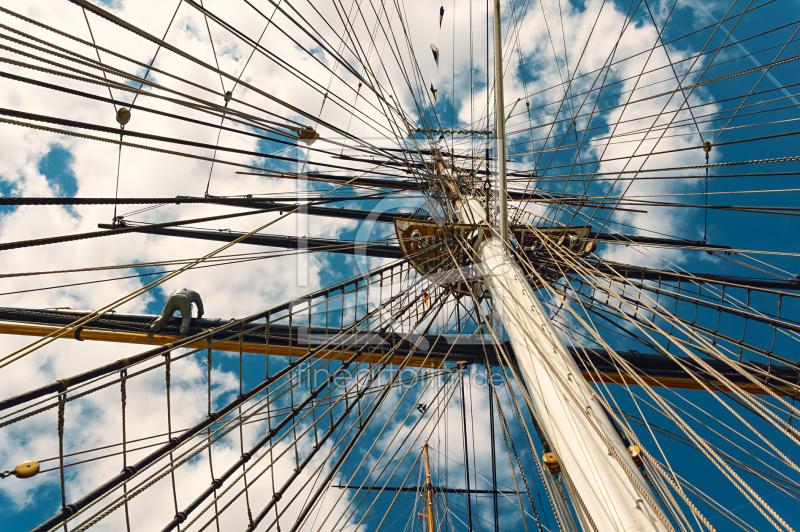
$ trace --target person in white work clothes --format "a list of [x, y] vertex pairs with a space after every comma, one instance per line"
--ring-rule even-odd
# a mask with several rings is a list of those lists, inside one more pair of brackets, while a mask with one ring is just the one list
[[182, 319], [180, 330], [181, 337], [185, 337], [188, 332], [191, 320], [191, 306], [193, 302], [197, 308], [197, 317], [200, 318], [204, 315], [204, 309], [201, 297], [198, 293], [190, 289], [183, 288], [173, 292], [166, 300], [161, 316], [153, 323], [148, 332], [148, 338], [152, 339], [155, 332], [159, 331], [172, 317], [176, 310], [180, 311]]

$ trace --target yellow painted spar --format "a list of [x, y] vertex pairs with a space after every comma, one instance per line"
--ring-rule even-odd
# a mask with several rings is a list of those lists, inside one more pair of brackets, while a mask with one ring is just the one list
[[[151, 339], [144, 333], [137, 333], [83, 329], [80, 333], [81, 340], [160, 346], [180, 340], [178, 336], [156, 335]], [[57, 330], [57, 327], [0, 322], [0, 334], [44, 337]], [[309, 347], [303, 346], [293, 346], [290, 351], [289, 346], [269, 345], [269, 355], [300, 357], [307, 353]], [[321, 359], [346, 359], [353, 355], [353, 351], [329, 350], [320, 350], [314, 358]], [[407, 366], [415, 367], [436, 368], [442, 363], [437, 359], [425, 361], [423, 356], [413, 356]], [[242, 351], [247, 353], [266, 354], [266, 343], [242, 342]], [[213, 345], [212, 349], [218, 351], [239, 352], [239, 341], [223, 341]], [[383, 359], [380, 352], [358, 356], [358, 362], [378, 363]], [[206, 348], [208, 344], [205, 339], [181, 347], [191, 349]], [[396, 355], [391, 358], [389, 365], [399, 365], [404, 359], [405, 355]], [[70, 337], [65, 337], [60, 340], [76, 341]], [[450, 360], [447, 362], [457, 362], [457, 360]]]
[[[640, 378], [652, 387], [666, 387], [676, 389], [703, 390], [707, 389], [690, 377], [658, 377], [656, 378], [645, 375], [640, 375]], [[590, 383], [595, 382], [609, 383], [623, 385], [638, 385], [638, 381], [629, 375], [624, 375], [617, 373], [613, 373], [589, 371], [582, 371], [583, 375]], [[737, 383], [738, 389], [754, 395], [768, 395], [761, 388], [754, 384], [750, 383]], [[792, 388], [779, 386], [775, 385], [774, 391], [778, 392], [783, 391], [787, 397], [792, 397]], [[717, 380], [710, 380], [709, 382], [724, 390], [728, 390], [728, 386]], [[716, 391], [713, 387], [711, 391]]]
[[[157, 346], [161, 346], [180, 340], [178, 336], [156, 335], [151, 339], [144, 333], [137, 333], [83, 329], [79, 335], [82, 340]], [[0, 334], [44, 337], [58, 329], [57, 327], [0, 322]], [[641, 376], [650, 386], [680, 389], [703, 389], [696, 381], [688, 377], [657, 377]], [[582, 371], [584, 377], [590, 382], [601, 382], [617, 384], [638, 385], [637, 381], [631, 377], [614, 373], [594, 372]], [[301, 357], [308, 352], [307, 346], [293, 346], [290, 353], [289, 346], [269, 345], [269, 355]], [[341, 360], [353, 355], [352, 351], [324, 350], [318, 352], [314, 358], [319, 359]], [[413, 356], [407, 365], [411, 367], [438, 368], [442, 362], [438, 359], [425, 361], [425, 356]], [[266, 343], [242, 342], [242, 352], [257, 354], [266, 354]], [[223, 341], [215, 344], [212, 348], [217, 351], [239, 352], [239, 341]], [[741, 383], [737, 386], [744, 391], [756, 395], [765, 395], [765, 391], [753, 384]], [[370, 355], [363, 355], [358, 358], [358, 362], [379, 363], [382, 358], [381, 352]], [[208, 344], [204, 339], [184, 346], [191, 349], [205, 348]], [[390, 365], [399, 365], [404, 360], [404, 355], [396, 355], [390, 361]], [[790, 396], [793, 391], [787, 387], [775, 387]], [[717, 381], [711, 381], [716, 385], [727, 389], [723, 384]], [[449, 363], [460, 362], [455, 357]], [[70, 337], [60, 339], [75, 341]]]

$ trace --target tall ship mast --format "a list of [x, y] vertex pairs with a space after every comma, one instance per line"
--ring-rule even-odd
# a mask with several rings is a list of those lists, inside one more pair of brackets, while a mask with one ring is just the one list
[[697, 4], [632, 2], [483, 2], [220, 0], [131, 1], [32, 0], [24, 5], [0, 4], [3, 157], [0, 161], [0, 335], [0, 502], [4, 531], [162, 530], [335, 531], [653, 532], [798, 530], [800, 491], [798, 255], [791, 244], [798, 225], [798, 22], [792, 2]]

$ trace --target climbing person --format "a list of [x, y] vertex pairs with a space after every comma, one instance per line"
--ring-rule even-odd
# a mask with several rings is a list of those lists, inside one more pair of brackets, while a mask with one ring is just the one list
[[172, 317], [176, 310], [180, 311], [182, 319], [180, 330], [181, 337], [185, 337], [188, 332], [191, 320], [191, 306], [193, 302], [197, 308], [197, 317], [202, 318], [204, 311], [202, 300], [198, 293], [190, 289], [183, 288], [173, 292], [166, 300], [161, 316], [153, 323], [148, 332], [148, 338], [152, 339], [155, 332], [159, 331]]

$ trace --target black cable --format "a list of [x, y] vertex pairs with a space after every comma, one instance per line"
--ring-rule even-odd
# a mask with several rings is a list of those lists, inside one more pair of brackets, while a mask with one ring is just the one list
[[462, 412], [463, 432], [463, 444], [464, 448], [465, 470], [467, 509], [469, 520], [469, 530], [472, 531], [472, 524], [471, 501], [469, 494], [470, 492], [469, 464], [467, 431], [466, 422], [465, 394], [464, 393], [464, 375], [462, 374], [460, 379], [461, 399]]
[[[174, 272], [178, 270], [164, 270], [164, 271], [125, 276], [99, 280], [76, 283], [54, 286], [25, 290], [4, 293], [0, 293], [0, 296], [10, 295], [56, 289], [78, 286], [135, 278], [140, 278], [155, 275], [159, 275]], [[236, 264], [242, 262], [267, 259], [273, 257], [268, 256], [264, 257], [260, 257], [241, 259], [199, 266], [192, 269], [199, 269], [225, 265]]]
[[704, 235], [703, 242], [706, 243], [707, 241], [707, 234], [708, 208], [708, 190], [709, 156], [709, 152], [706, 152], [705, 157], [706, 161], [705, 176], [705, 203], [706, 207], [704, 211], [705, 218], [704, 227]]
[[[121, 27], [142, 38], [159, 45], [188, 60], [204, 68], [233, 81], [237, 81], [235, 77], [212, 66], [184, 51], [150, 34], [138, 27], [116, 16], [110, 12], [86, 0], [69, 0], [70, 2], [83, 7], [108, 21]], [[319, 119], [297, 107], [251, 84], [238, 80], [240, 84], [270, 101], [283, 107], [289, 111], [329, 129], [334, 132], [348, 138], [353, 138], [334, 125]], [[190, 0], [185, 1], [196, 8], [200, 7]], [[348, 69], [352, 68], [344, 61], [344, 67]], [[380, 152], [380, 149], [370, 144], [368, 145]], [[317, 56], [310, 54], [317, 61]], [[309, 34], [313, 40], [315, 38]]]
[[[162, 40], [166, 38], [168, 32], [176, 17], [178, 11], [182, 3], [182, 0], [178, 0], [178, 3], [162, 38]], [[145, 80], [149, 74], [153, 64], [157, 56], [161, 49], [161, 46], [159, 45], [154, 53], [153, 58], [149, 63], [142, 79]], [[138, 98], [139, 92], [137, 92], [132, 100], [131, 107], [135, 104], [136, 99]], [[141, 82], [139, 88], [141, 90], [145, 82]]]
[[203, 222], [247, 216], [255, 214], [261, 214], [287, 208], [283, 207], [274, 207], [267, 209], [260, 209], [241, 213], [227, 214], [223, 215], [186, 220], [160, 223], [143, 226], [119, 226], [115, 228], [102, 231], [97, 231], [50, 237], [12, 242], [0, 244], [0, 251], [4, 251], [35, 246], [54, 244], [129, 233], [141, 232], [155, 228], [163, 228]]
[[121, 153], [122, 147], [123, 133], [124, 125], [120, 124], [120, 142], [118, 152], [118, 163], [116, 177], [115, 193], [114, 210], [112, 219], [112, 223], [117, 224], [117, 206], [119, 183], [120, 174], [121, 158]]
[[[611, 63], [608, 67], [604, 65], [600, 68], [593, 70], [581, 75], [573, 77], [572, 81], [600, 72], [607, 68], [613, 67], [651, 51], [649, 48], [643, 51]], [[720, 22], [715, 22], [712, 24], [704, 27], [656, 46], [654, 50], [663, 47], [695, 34], [715, 27]], [[729, 21], [775, 2], [777, 0], [770, 0], [754, 7], [745, 9], [742, 13], [725, 18], [722, 22]], [[712, 49], [697, 55], [687, 57], [674, 63], [675, 65], [712, 53], [720, 49], [735, 45], [738, 43], [724, 44], [721, 48], [716, 49]], [[785, 27], [797, 23], [793, 22], [744, 39], [737, 42], [741, 43], [767, 34]], [[562, 82], [529, 95], [533, 97], [551, 90], [556, 89], [571, 82]], [[604, 88], [619, 84], [639, 76], [633, 76], [631, 77], [618, 80], [603, 86], [598, 89], [593, 89], [588, 92], [600, 91]], [[555, 100], [534, 108], [533, 110], [540, 109], [559, 103], [564, 100]], [[670, 65], [666, 65], [654, 69], [643, 73], [648, 74], [668, 67]], [[761, 50], [726, 62], [733, 61], [759, 53], [766, 50]], [[574, 98], [588, 93], [585, 92], [572, 95]], [[718, 63], [708, 68], [713, 68], [725, 63]], [[624, 92], [608, 97], [611, 98], [616, 97], [624, 93]], [[514, 116], [522, 115], [526, 111], [522, 111]], [[473, 121], [468, 125], [473, 125]]]
[[[212, 157], [212, 159], [216, 158], [217, 147], [218, 147], [221, 136], [222, 128], [225, 118], [224, 111], [220, 122], [216, 144]], [[209, 195], [210, 183], [213, 172], [214, 164], [214, 160], [212, 160], [209, 173], [207, 184], [205, 191], [205, 196], [208, 197]], [[229, 102], [226, 96], [225, 107], [227, 108]]]
[[[492, 473], [493, 504], [494, 518], [494, 528], [495, 532], [499, 532], [499, 521], [497, 485], [497, 474], [496, 459], [494, 409], [492, 397], [492, 386], [490, 383], [489, 390], [489, 408], [490, 430], [491, 453]], [[487, 361], [487, 378], [491, 375]]]
[[[131, 110], [135, 109], [154, 114], [209, 127], [223, 130], [264, 140], [271, 142], [294, 146], [296, 142], [260, 135], [246, 129], [234, 129], [191, 118], [187, 116], [173, 114], [139, 105], [131, 104], [127, 105], [121, 101], [100, 96], [58, 85], [48, 83], [34, 79], [5, 72], [0, 72], [0, 77], [6, 78], [82, 97], [116, 105], [125, 105]], [[228, 117], [228, 119], [243, 124], [250, 128], [255, 128], [270, 131], [261, 127], [259, 124]], [[208, 109], [202, 110], [215, 116], [223, 116], [214, 114]], [[314, 151], [322, 151], [316, 148], [307, 148]], [[183, 103], [174, 101], [171, 103]]]
[[[66, 127], [73, 127], [108, 133], [124, 135], [150, 140], [206, 149], [223, 151], [232, 153], [276, 160], [293, 163], [300, 163], [304, 161], [297, 158], [292, 158], [261, 152], [225, 147], [221, 147], [210, 144], [163, 136], [112, 128], [89, 123], [64, 119], [9, 109], [0, 108], [0, 115], [54, 124]], [[350, 171], [354, 170], [353, 167], [344, 166], [321, 162], [316, 162], [315, 165]], [[329, 152], [323, 152], [329, 155], [336, 155]]]

